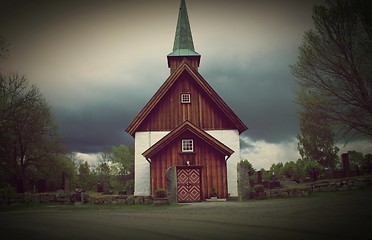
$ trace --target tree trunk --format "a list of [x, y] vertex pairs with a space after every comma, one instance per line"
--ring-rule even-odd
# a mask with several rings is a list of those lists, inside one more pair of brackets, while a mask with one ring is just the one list
[[25, 192], [24, 177], [22, 176], [17, 176], [16, 179], [16, 191], [19, 193], [23, 193]]

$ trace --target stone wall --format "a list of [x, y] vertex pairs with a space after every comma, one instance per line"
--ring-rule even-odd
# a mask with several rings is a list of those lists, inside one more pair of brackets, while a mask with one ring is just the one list
[[312, 189], [304, 187], [306, 188], [285, 188], [273, 189], [265, 191], [266, 197], [267, 198], [277, 198], [296, 197], [306, 197], [310, 195], [311, 194], [311, 190]]
[[[275, 198], [298, 197], [304, 197], [308, 196], [313, 192], [323, 192], [342, 191], [363, 189], [363, 188], [372, 186], [372, 177], [363, 177], [326, 180], [318, 181], [314, 183], [310, 183], [303, 186], [299, 185], [298, 186], [294, 185], [294, 187], [281, 188], [269, 189], [263, 190], [259, 192], [254, 189], [257, 187], [251, 188], [248, 194], [248, 199], [262, 199]], [[243, 193], [247, 196], [246, 192]], [[262, 187], [264, 186], [258, 185]]]
[[361, 189], [365, 187], [372, 186], [372, 176], [368, 178], [359, 178], [341, 179], [337, 180], [321, 181], [316, 182], [309, 185], [312, 192], [324, 192], [335, 191], [356, 190]]
[[[321, 192], [340, 191], [357, 190], [372, 186], [372, 176], [369, 177], [355, 178], [321, 181], [311, 183], [304, 187], [288, 188], [278, 188], [264, 191], [264, 196], [261, 195], [259, 199], [274, 198], [297, 197], [304, 197], [308, 196], [313, 192]], [[34, 203], [73, 204], [77, 201], [77, 196], [75, 192], [71, 193], [66, 193], [62, 191], [55, 193], [39, 193], [33, 194], [29, 193], [21, 194], [14, 194], [7, 196], [0, 196], [0, 206]], [[83, 199], [84, 203], [97, 204], [120, 204], [124, 205], [143, 204], [152, 204], [154, 201], [153, 197], [149, 196], [115, 195], [90, 195], [86, 193], [83, 193]], [[253, 194], [250, 198], [254, 198]], [[80, 197], [79, 200], [81, 202]]]
[[[24, 204], [35, 203], [70, 204], [74, 204], [75, 202], [81, 202], [81, 194], [77, 200], [75, 193], [64, 193], [61, 192], [57, 193], [39, 193], [33, 194], [29, 193], [21, 194], [14, 194], [7, 196], [0, 196], [0, 206], [9, 205]], [[83, 192], [83, 202], [93, 204], [123, 204], [127, 205], [140, 204], [152, 204], [154, 199], [150, 196], [142, 197], [144, 196], [120, 195], [90, 195]]]
[[362, 189], [366, 187], [372, 186], [372, 175], [371, 177], [353, 178], [346, 179], [328, 180], [320, 181], [313, 183], [308, 184], [306, 187], [298, 188], [282, 188], [267, 190], [265, 192], [267, 198], [273, 198], [292, 197], [309, 196], [313, 192], [323, 192], [342, 191], [357, 190]]
[[30, 193], [20, 194], [16, 193], [18, 194], [14, 194], [7, 196], [0, 196], [0, 205], [6, 205], [34, 203], [63, 203], [61, 204], [68, 203], [73, 203], [75, 198], [75, 194], [47, 193], [40, 193], [32, 194]]
[[100, 195], [94, 195], [96, 196], [91, 196], [87, 197], [87, 202], [93, 204], [114, 204], [129, 205], [133, 205], [152, 204], [154, 199], [150, 196], [142, 197], [144, 196], [135, 196], [115, 195], [104, 195], [98, 196]]

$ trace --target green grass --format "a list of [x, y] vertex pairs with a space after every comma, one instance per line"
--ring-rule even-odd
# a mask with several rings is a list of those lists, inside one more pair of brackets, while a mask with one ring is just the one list
[[178, 204], [164, 205], [146, 204], [136, 205], [102, 204], [89, 204], [91, 203], [78, 205], [70, 204], [63, 204], [41, 203], [29, 203], [27, 204], [19, 204], [8, 206], [1, 206], [0, 211], [21, 211], [44, 210], [59, 210], [74, 211], [97, 210], [109, 210], [122, 211], [120, 210], [127, 211], [144, 211], [154, 209], [181, 207], [182, 205]]

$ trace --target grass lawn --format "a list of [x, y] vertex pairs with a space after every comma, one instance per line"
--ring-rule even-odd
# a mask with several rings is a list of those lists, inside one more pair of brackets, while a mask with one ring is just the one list
[[129, 205], [107, 204], [83, 204], [79, 205], [69, 204], [42, 203], [37, 204], [29, 203], [31, 204], [23, 204], [10, 206], [6, 206], [0, 207], [0, 212], [17, 212], [23, 211], [21, 212], [44, 211], [76, 211], [95, 210], [99, 210], [132, 211], [151, 210], [151, 209], [175, 207], [179, 207], [183, 206], [178, 204], [168, 205], [156, 205], [152, 204], [148, 205]]
[[308, 197], [262, 200], [256, 200], [240, 202], [206, 202], [165, 206], [143, 205], [139, 206], [113, 205], [41, 205], [19, 206], [0, 212], [0, 230], [4, 236], [12, 236], [12, 239], [106, 239], [210, 239], [368, 239], [372, 239], [371, 229], [372, 213], [371, 207], [372, 199], [372, 188], [367, 188], [363, 190], [323, 193], [314, 193]]

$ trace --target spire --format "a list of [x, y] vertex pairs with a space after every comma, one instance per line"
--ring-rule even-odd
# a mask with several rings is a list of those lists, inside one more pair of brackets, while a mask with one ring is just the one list
[[169, 55], [172, 56], [192, 56], [199, 55], [199, 54], [195, 52], [193, 42], [190, 25], [187, 11], [186, 6], [185, 0], [181, 0], [181, 2], [178, 19], [175, 37], [173, 49], [173, 52]]
[[195, 52], [191, 31], [187, 10], [185, 0], [181, 0], [178, 18], [173, 48], [173, 52], [168, 55], [168, 66], [172, 68], [178, 66], [178, 64], [176, 64], [171, 67], [171, 60], [177, 60], [178, 63], [181, 58], [186, 58], [192, 62], [196, 61], [197, 68], [199, 65], [200, 57], [199, 53]]

